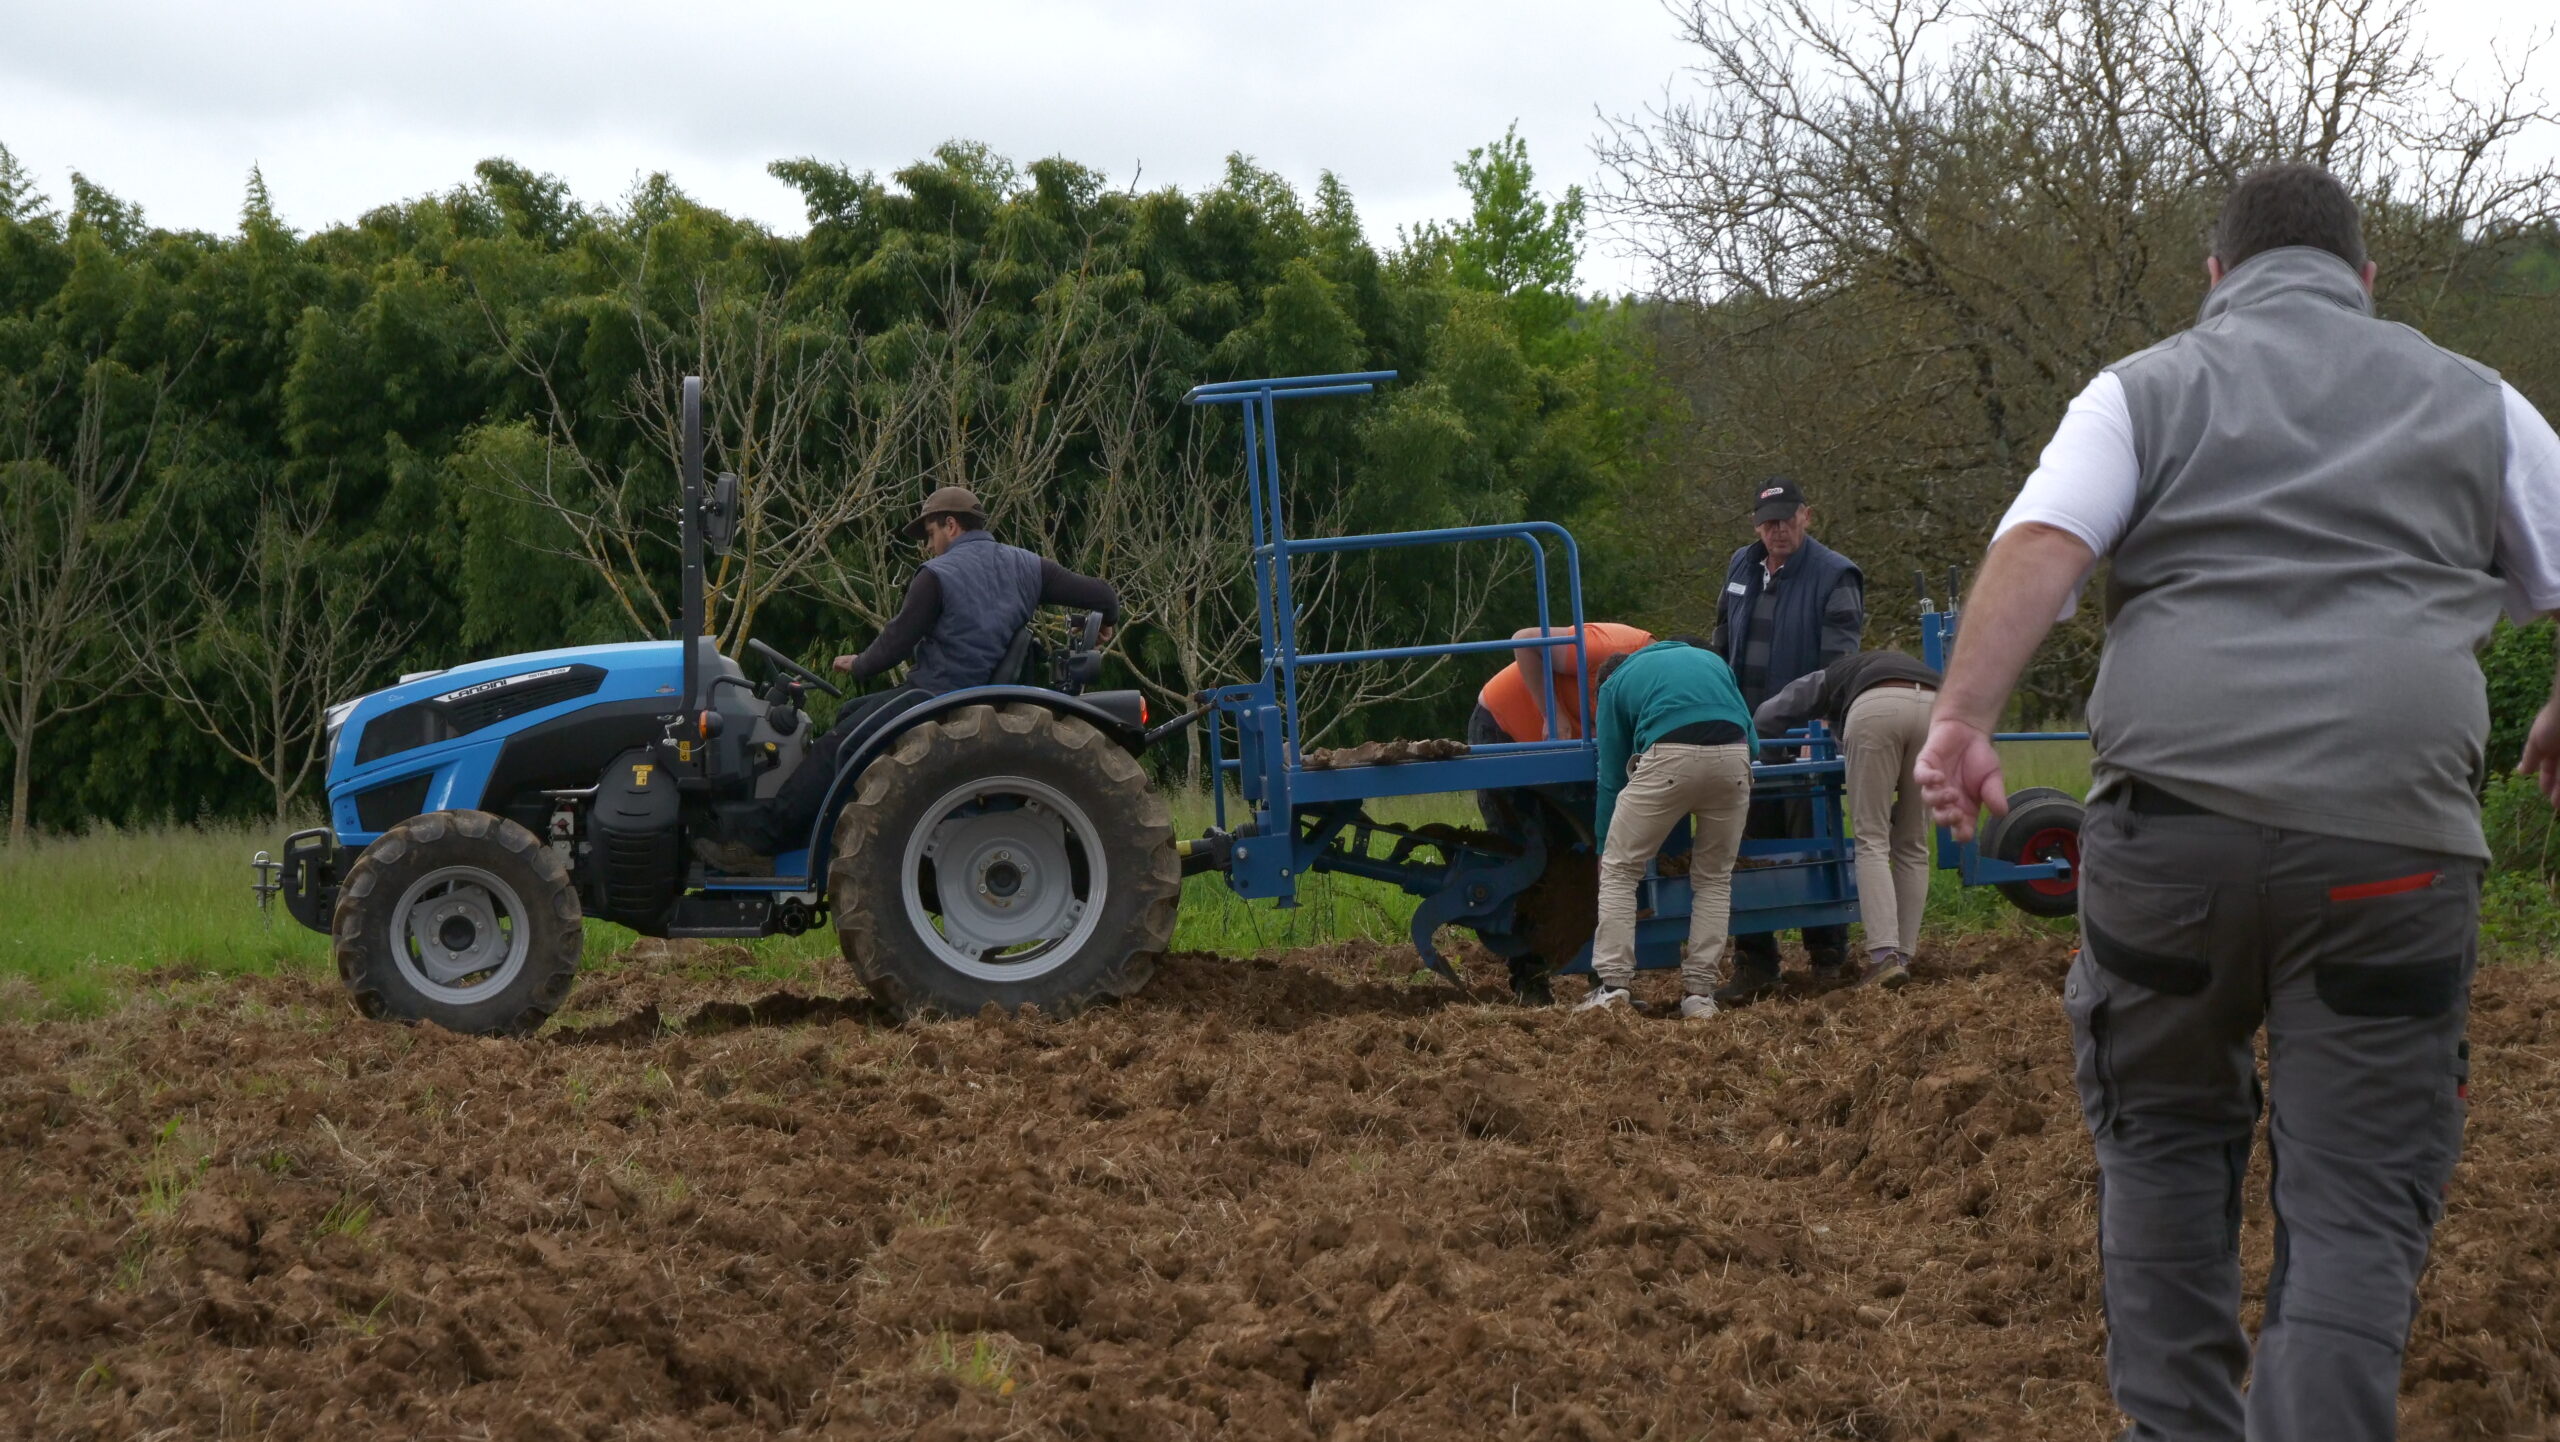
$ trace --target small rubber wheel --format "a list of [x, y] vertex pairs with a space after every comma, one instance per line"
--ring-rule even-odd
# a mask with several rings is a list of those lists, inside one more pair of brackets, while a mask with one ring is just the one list
[[1059, 1018], [1142, 988], [1172, 937], [1182, 884], [1170, 809], [1132, 756], [1082, 719], [1019, 703], [968, 706], [913, 727], [866, 767], [835, 831], [828, 885], [841, 948], [859, 981], [900, 1015], [966, 1016], [991, 1003], [1008, 1011], [1027, 1005]]
[[536, 1030], [568, 996], [582, 949], [582, 914], [574, 885], [561, 859], [520, 824], [480, 811], [439, 811], [414, 816], [396, 825], [363, 850], [342, 886], [333, 921], [333, 957], [357, 1007], [366, 1017], [403, 1022], [432, 1021], [450, 1031], [481, 1035], [522, 1035]]
[[2017, 865], [2056, 860], [2068, 861], [2070, 869], [2061, 876], [1996, 883], [2001, 894], [2020, 910], [2039, 917], [2058, 918], [2076, 914], [2083, 806], [2067, 793], [2049, 788], [2029, 788], [2010, 797], [2010, 811], [1984, 841], [1983, 854]]

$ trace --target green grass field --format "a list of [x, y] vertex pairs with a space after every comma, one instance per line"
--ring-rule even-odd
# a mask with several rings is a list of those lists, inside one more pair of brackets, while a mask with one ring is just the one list
[[[93, 1014], [162, 972], [190, 975], [328, 969], [327, 942], [278, 911], [263, 922], [252, 900], [249, 860], [258, 849], [276, 850], [282, 834], [265, 827], [169, 827], [132, 831], [103, 828], [75, 837], [40, 839], [16, 852], [0, 849], [0, 1014]], [[1215, 876], [1192, 877], [1186, 884], [1176, 947], [1245, 955], [1347, 939], [1402, 940], [1409, 929], [1414, 900], [1392, 886], [1320, 874], [1305, 879], [1295, 908], [1239, 900]], [[2086, 786], [2086, 747], [2078, 743], [2021, 743], [2010, 748], [2010, 789], [2046, 784], [2080, 794]], [[1932, 880], [1932, 924], [1959, 930], [2028, 923], [1989, 890], [1966, 891], [1941, 871]], [[757, 943], [758, 970], [777, 980], [817, 980], [835, 955], [834, 935], [823, 930]], [[1478, 824], [1472, 797], [1435, 796], [1390, 800], [1373, 809], [1380, 819], [1403, 824]], [[621, 927], [596, 922], [588, 927], [587, 963], [606, 967], [634, 938]], [[1208, 798], [1187, 795], [1176, 804], [1179, 829], [1191, 836], [1209, 824]]]

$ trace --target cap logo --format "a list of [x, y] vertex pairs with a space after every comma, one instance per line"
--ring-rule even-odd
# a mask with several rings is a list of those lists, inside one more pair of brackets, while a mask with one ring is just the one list
[[1773, 486], [1763, 490], [1760, 494], [1760, 499], [1766, 499], [1784, 494], [1784, 488], [1779, 486]]

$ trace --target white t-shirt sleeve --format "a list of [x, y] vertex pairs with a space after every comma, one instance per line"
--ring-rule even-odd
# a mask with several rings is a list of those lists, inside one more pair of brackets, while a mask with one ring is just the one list
[[2560, 437], [2546, 418], [2509, 384], [2503, 386], [2506, 447], [2504, 482], [2493, 556], [2507, 589], [2507, 611], [2520, 625], [2560, 608]]
[[[1995, 531], [1993, 542], [2018, 525], [2033, 522], [2052, 526], [2076, 536], [2098, 557], [2109, 555], [2129, 525], [2139, 489], [2140, 470], [2129, 409], [2121, 382], [2113, 372], [2101, 372], [2070, 404], [2056, 432]], [[2068, 619], [2076, 610], [2080, 591], [2088, 578], [2085, 572], [2064, 603], [2058, 619]]]

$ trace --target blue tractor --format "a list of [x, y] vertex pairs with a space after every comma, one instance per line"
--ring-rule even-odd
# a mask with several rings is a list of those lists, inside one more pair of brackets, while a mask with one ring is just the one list
[[687, 843], [729, 809], [770, 796], [802, 762], [813, 728], [804, 710], [810, 689], [840, 694], [826, 679], [757, 640], [745, 647], [765, 673], [754, 679], [704, 633], [704, 551], [725, 555], [737, 515], [735, 477], [702, 480], [701, 381], [688, 377], [683, 390], [681, 634], [695, 639], [580, 647], [511, 656], [403, 677], [397, 685], [332, 707], [327, 719], [329, 825], [297, 833], [257, 863], [261, 904], [278, 896], [294, 919], [329, 936], [340, 975], [365, 1015], [490, 1035], [534, 1030], [569, 994], [589, 917], [662, 938], [746, 938], [806, 931], [832, 916], [851, 968], [872, 993], [903, 1013], [971, 1013], [987, 1003], [1065, 1013], [1142, 986], [1171, 936], [1181, 879], [1171, 815], [1137, 758], [1151, 741], [1140, 693], [1087, 691], [1100, 666], [1097, 614], [1081, 616], [1054, 657], [1026, 626], [990, 685], [932, 696], [850, 746], [806, 845], [775, 858], [771, 876], [725, 876], [695, 859]]
[[[687, 840], [776, 789], [804, 761], [807, 693], [830, 683], [757, 640], [745, 648], [767, 668], [759, 682], [703, 635], [703, 551], [725, 552], [737, 511], [734, 477], [702, 484], [699, 380], [683, 387], [681, 635], [694, 638], [538, 652], [424, 673], [330, 711], [329, 826], [293, 834], [277, 859], [259, 853], [259, 895], [330, 938], [341, 975], [364, 1014], [483, 1034], [532, 1031], [566, 999], [590, 916], [652, 936], [739, 938], [802, 932], [830, 919], [856, 978], [899, 1014], [969, 1014], [988, 1004], [1065, 1015], [1143, 986], [1172, 935], [1184, 876], [1213, 874], [1239, 896], [1293, 906], [1303, 877], [1329, 872], [1389, 883], [1418, 898], [1410, 935], [1421, 962], [1456, 980], [1435, 939], [1444, 925], [1471, 930], [1535, 997], [1548, 974], [1587, 971], [1597, 882], [1589, 798], [1598, 754], [1588, 738], [1547, 739], [1442, 748], [1417, 761], [1360, 763], [1302, 750], [1298, 676], [1307, 667], [1582, 646], [1578, 551], [1564, 528], [1545, 522], [1316, 539], [1287, 536], [1277, 441], [1278, 402], [1368, 393], [1392, 372], [1214, 383], [1193, 390], [1192, 405], [1237, 406], [1245, 435], [1260, 650], [1257, 679], [1202, 692], [1197, 709], [1152, 728], [1138, 692], [1091, 692], [1100, 617], [1086, 614], [1053, 659], [1023, 630], [992, 684], [931, 697], [847, 747], [806, 846], [775, 858], [772, 876], [725, 875], [694, 859]], [[1476, 543], [1524, 546], [1544, 636], [1340, 652], [1302, 651], [1292, 564], [1304, 555]], [[1771, 741], [1754, 796], [1806, 804], [1811, 836], [1745, 841], [1732, 888], [1732, 932], [1772, 931], [1858, 919], [1835, 740], [1818, 727]], [[1938, 832], [1939, 864], [2039, 915], [2067, 914], [2075, 904], [2079, 802], [2039, 790], [2013, 796], [2010, 817], [1972, 844]], [[1139, 757], [1166, 734], [1204, 722], [1215, 787], [1216, 824], [1183, 841]], [[1642, 882], [1639, 965], [1676, 967], [1690, 912], [1683, 827]], [[1486, 827], [1400, 826], [1371, 816], [1371, 800], [1452, 791], [1484, 797]], [[1922, 601], [1924, 652], [1939, 665], [1957, 618]]]

